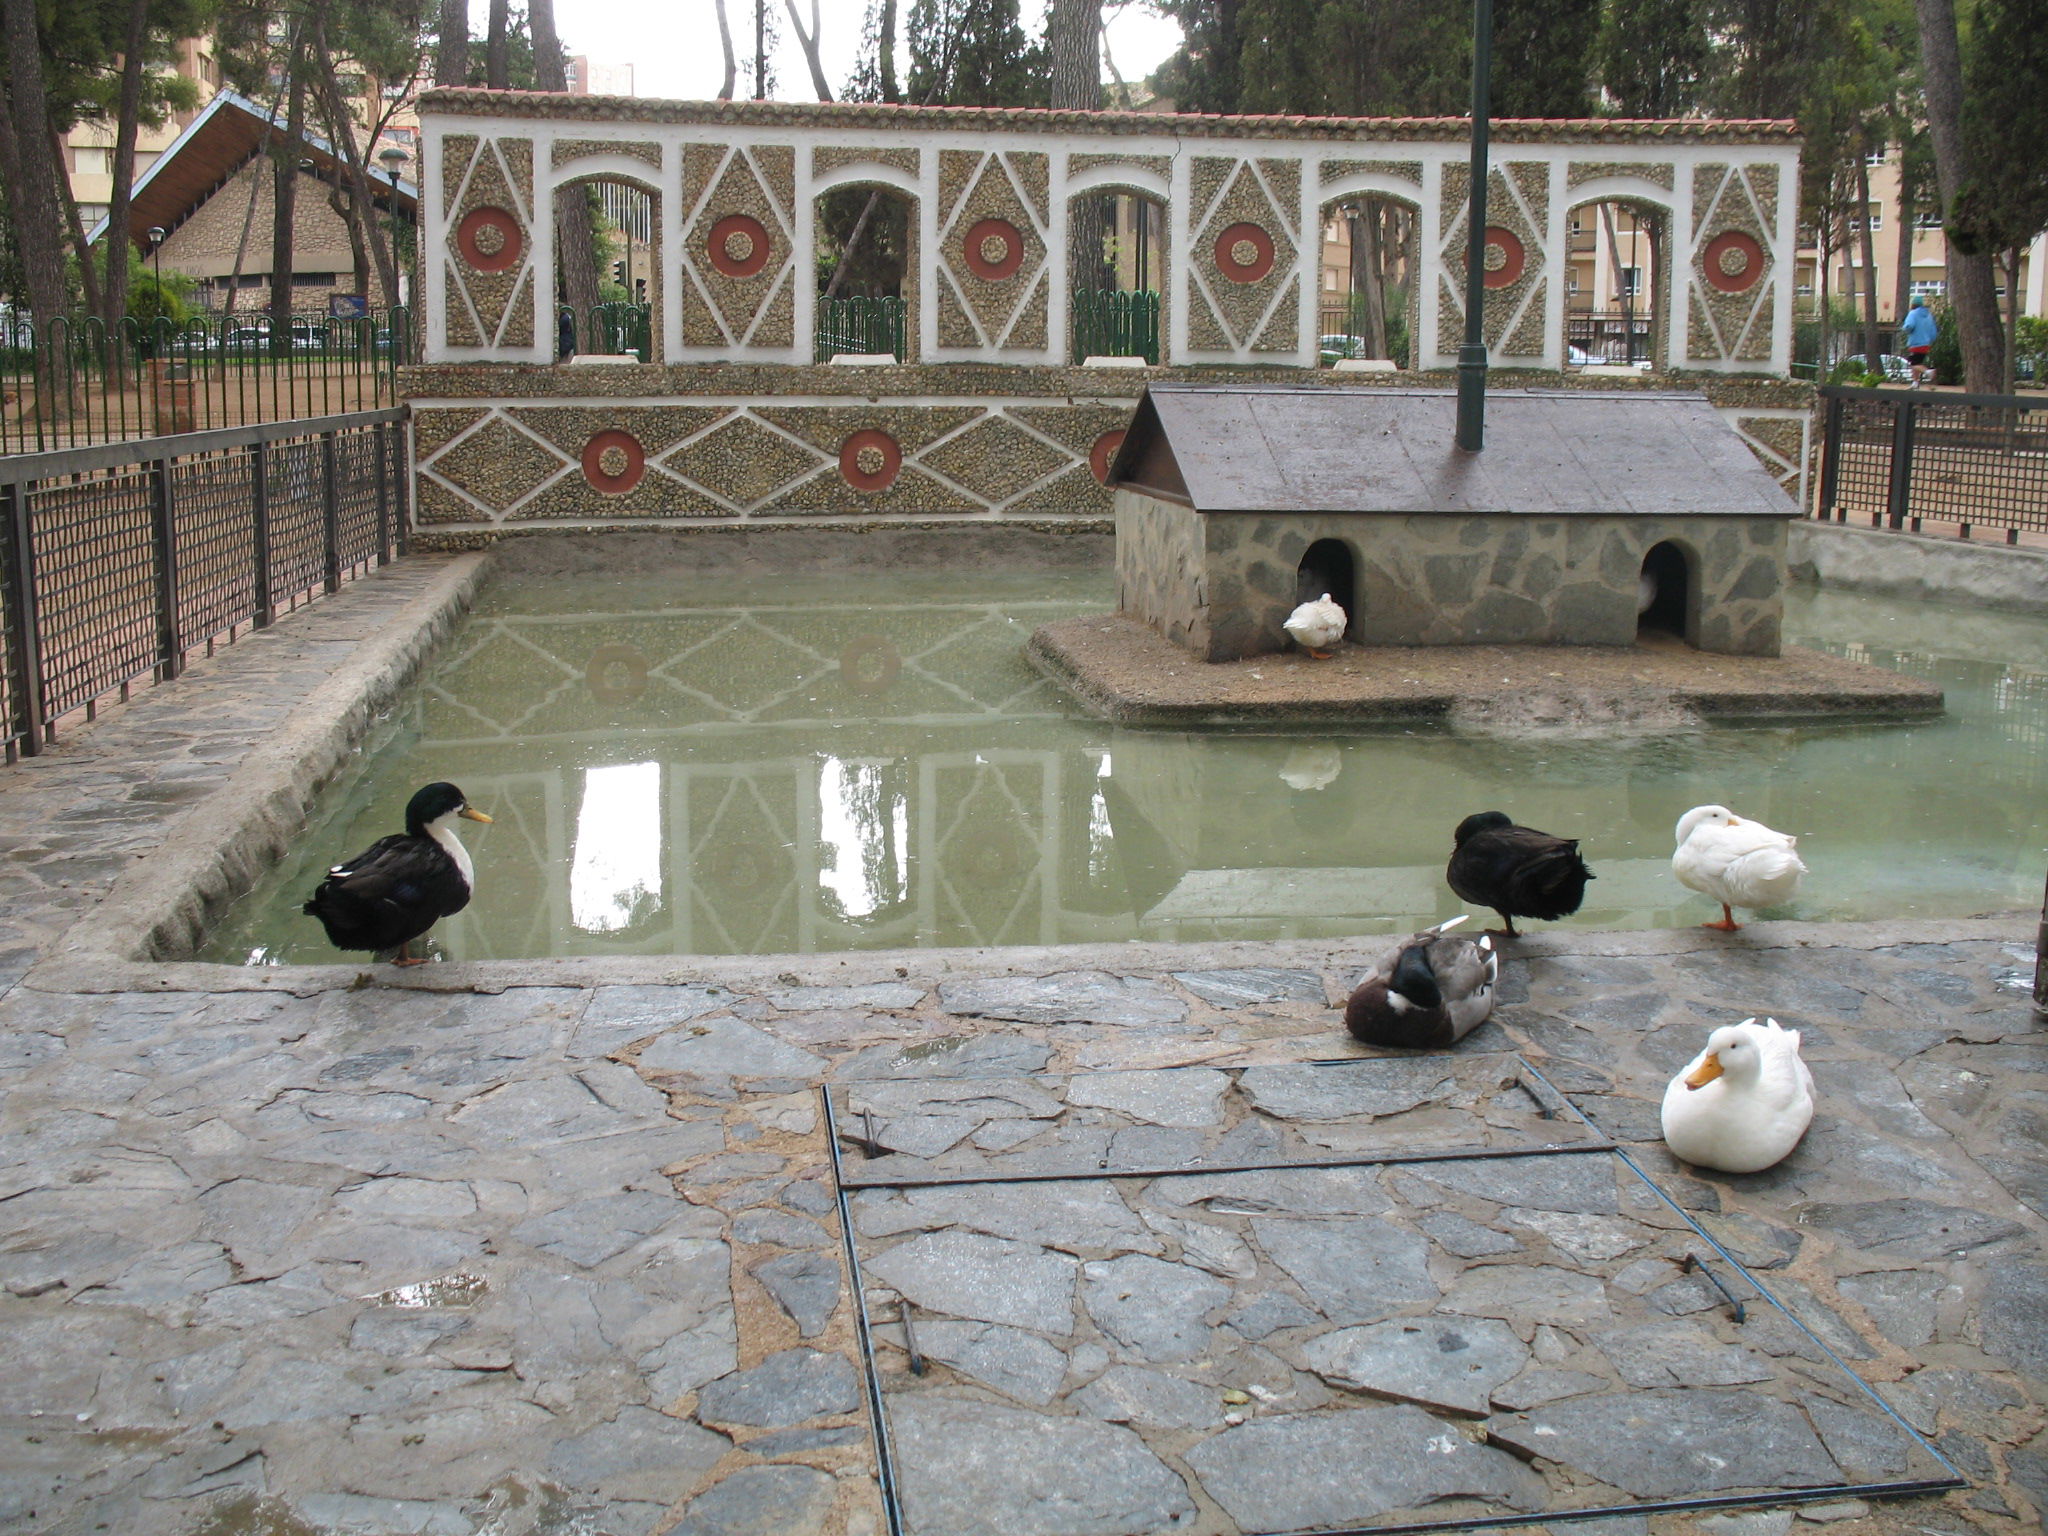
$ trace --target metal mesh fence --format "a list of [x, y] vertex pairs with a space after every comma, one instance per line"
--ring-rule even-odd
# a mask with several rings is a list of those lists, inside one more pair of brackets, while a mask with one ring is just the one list
[[390, 559], [404, 518], [402, 413], [388, 410], [0, 459], [0, 629], [4, 629], [4, 666], [0, 666], [0, 738], [9, 754], [38, 751], [62, 718], [142, 679], [175, 676], [189, 654]]
[[1826, 388], [1822, 392], [1826, 407], [1821, 515], [1839, 520], [1918, 530], [1927, 520], [1956, 526], [1966, 538], [1978, 530], [2003, 530], [2010, 542], [2024, 532], [2048, 532], [2048, 399], [2011, 396], [1923, 396], [1897, 391]]

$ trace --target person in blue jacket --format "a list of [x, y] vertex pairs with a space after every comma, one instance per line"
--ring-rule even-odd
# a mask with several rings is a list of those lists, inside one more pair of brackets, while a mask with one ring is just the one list
[[1937, 334], [1937, 323], [1923, 296], [1915, 295], [1912, 300], [1902, 331], [1907, 358], [1911, 368], [1913, 388], [1934, 382], [1933, 370], [1928, 366], [1930, 351]]

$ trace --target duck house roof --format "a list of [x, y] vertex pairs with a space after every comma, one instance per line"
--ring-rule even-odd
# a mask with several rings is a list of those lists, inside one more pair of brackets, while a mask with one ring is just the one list
[[1489, 391], [1483, 452], [1464, 453], [1454, 443], [1456, 399], [1452, 390], [1159, 384], [1148, 388], [1110, 468], [1109, 483], [1217, 513], [1481, 514], [1798, 517], [1799, 510], [1728, 422], [1697, 392]]

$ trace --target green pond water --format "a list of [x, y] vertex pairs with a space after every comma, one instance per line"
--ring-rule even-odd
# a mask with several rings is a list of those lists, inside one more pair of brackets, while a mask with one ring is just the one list
[[297, 910], [327, 867], [402, 826], [403, 804], [422, 782], [451, 779], [496, 822], [460, 827], [478, 870], [475, 901], [431, 934], [426, 952], [462, 959], [614, 954], [767, 953], [908, 947], [1333, 936], [1405, 930], [1460, 910], [1441, 878], [1457, 820], [1483, 808], [1580, 840], [1597, 877], [1572, 928], [1673, 927], [1718, 915], [1670, 877], [1672, 825], [1689, 806], [1715, 800], [1797, 836], [1811, 872], [1796, 902], [1770, 915], [1822, 921], [1951, 916], [2035, 907], [2048, 858], [2048, 622], [1802, 591], [1787, 611], [1794, 641], [1933, 679], [1947, 691], [1948, 714], [1919, 723], [1720, 728], [1647, 736], [1479, 738], [1417, 728], [1282, 736], [1119, 729], [1085, 716], [1022, 659], [1023, 641], [1039, 623], [1115, 605], [1107, 571], [921, 575], [499, 582], [325, 800], [292, 855], [224, 917], [202, 958], [252, 964], [336, 961], [316, 922]]

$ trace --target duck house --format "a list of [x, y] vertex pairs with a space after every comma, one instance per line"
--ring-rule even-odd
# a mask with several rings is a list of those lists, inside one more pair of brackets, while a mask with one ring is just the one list
[[1350, 616], [1345, 640], [1366, 646], [1683, 644], [1704, 652], [1775, 657], [1779, 653], [1788, 521], [1801, 513], [1732, 428], [1699, 393], [1507, 390], [1488, 395], [1485, 451], [1469, 454], [1455, 447], [1453, 390], [1157, 385], [1145, 393], [1111, 465], [1120, 607], [1204, 660], [1225, 661], [1287, 649], [1283, 621], [1299, 602], [1329, 593]]

